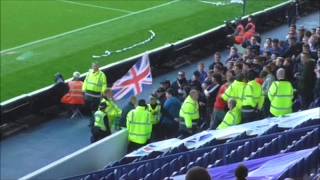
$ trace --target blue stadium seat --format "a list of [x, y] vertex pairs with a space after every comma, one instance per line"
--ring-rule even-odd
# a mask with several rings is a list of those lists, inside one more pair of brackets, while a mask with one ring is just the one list
[[123, 180], [127, 180], [128, 178], [128, 174], [126, 173], [124, 174], [118, 179]]
[[161, 175], [162, 179], [164, 177], [170, 176], [173, 171], [170, 169], [170, 167], [169, 163], [165, 163], [161, 168]]
[[177, 158], [176, 158], [172, 160], [171, 160], [169, 164], [170, 166], [170, 170], [171, 168], [172, 172], [179, 170], [181, 166], [180, 165], [180, 161], [179, 163]]
[[131, 180], [138, 179], [137, 173], [137, 169], [135, 168], [133, 169], [130, 171], [129, 171], [128, 175], [128, 179], [133, 179]]
[[152, 173], [148, 173], [145, 177], [144, 180], [153, 180], [153, 174]]
[[141, 165], [138, 167], [136, 172], [138, 177], [144, 177], [148, 171], [146, 171], [146, 165], [144, 164], [142, 165]]
[[157, 168], [152, 174], [152, 179], [162, 179], [161, 175], [161, 171], [160, 168]]
[[115, 180], [116, 179], [115, 176], [114, 172], [112, 172], [110, 173], [103, 178], [106, 180]]
[[187, 168], [184, 166], [182, 167], [181, 167], [178, 174], [185, 174], [187, 172]]

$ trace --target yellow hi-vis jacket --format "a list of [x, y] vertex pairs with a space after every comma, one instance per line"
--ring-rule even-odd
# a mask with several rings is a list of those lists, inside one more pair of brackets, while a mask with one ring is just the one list
[[268, 97], [271, 103], [270, 110], [271, 114], [273, 114], [275, 116], [280, 116], [291, 113], [292, 112], [292, 108], [294, 95], [294, 91], [292, 86], [290, 82], [288, 81], [274, 81], [271, 85], [268, 92]]
[[148, 109], [150, 113], [150, 119], [152, 124], [154, 125], [159, 123], [160, 122], [161, 110], [161, 105], [158, 104], [154, 107], [156, 108], [152, 108], [151, 104], [148, 104]]
[[146, 108], [141, 106], [137, 106], [137, 107], [129, 112], [127, 116], [127, 123], [126, 121], [128, 132], [128, 140], [135, 143], [140, 144], [146, 144], [149, 139], [150, 139], [152, 131], [152, 124], [150, 120], [150, 113]]
[[91, 93], [89, 92], [98, 93], [102, 93], [106, 90], [107, 86], [107, 79], [104, 73], [101, 71], [100, 70], [94, 73], [93, 70], [89, 70], [89, 71], [84, 81], [82, 88], [83, 91], [86, 92]]
[[113, 100], [108, 100], [110, 99], [103, 98], [101, 102], [101, 103], [105, 103], [104, 102], [107, 104], [107, 107], [105, 111], [110, 122], [110, 124], [112, 124], [116, 123], [116, 120], [120, 118], [122, 113], [122, 109], [120, 108], [119, 107]]
[[179, 115], [182, 119], [183, 118], [185, 125], [188, 128], [192, 128], [193, 122], [198, 121], [200, 116], [199, 115], [199, 106], [198, 102], [193, 100], [189, 94], [185, 100], [182, 105], [180, 110]]
[[233, 108], [234, 109], [228, 111], [225, 116], [223, 120], [219, 125], [217, 128], [218, 129], [223, 129], [227, 128], [231, 126], [237, 125], [241, 123], [241, 113], [240, 109], [239, 109], [237, 107]]
[[105, 123], [104, 118], [106, 114], [102, 111], [99, 110], [95, 112], [94, 116], [95, 120], [94, 125], [95, 126], [99, 128], [103, 131], [106, 131], [106, 127]]
[[241, 109], [242, 105], [244, 91], [246, 84], [245, 82], [241, 82], [236, 80], [235, 81], [231, 83], [231, 84], [226, 90], [222, 96], [222, 99], [227, 102], [229, 99], [233, 99], [236, 100], [237, 104], [236, 106], [240, 109]]
[[255, 109], [257, 109], [256, 108], [261, 110], [263, 106], [264, 101], [264, 97], [262, 89], [262, 87], [258, 82], [257, 84], [256, 80], [251, 80], [253, 81], [248, 82], [246, 86], [244, 91], [244, 95], [242, 103], [242, 106], [249, 106]]

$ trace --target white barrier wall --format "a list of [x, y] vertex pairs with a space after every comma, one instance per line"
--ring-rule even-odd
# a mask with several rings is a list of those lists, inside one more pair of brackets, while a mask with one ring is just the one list
[[127, 129], [122, 130], [86, 147], [79, 150], [52, 163], [23, 177], [18, 178], [22, 180], [33, 179], [45, 180], [43, 179], [60, 179], [66, 177], [74, 176], [83, 174], [102, 169], [109, 163], [120, 159], [126, 154], [127, 148], [128, 139]]

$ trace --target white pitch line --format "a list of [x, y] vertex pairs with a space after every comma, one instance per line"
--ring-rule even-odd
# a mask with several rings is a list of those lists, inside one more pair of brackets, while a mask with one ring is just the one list
[[100, 22], [96, 23], [80, 28], [76, 29], [63, 33], [45, 38], [27, 43], [11, 48], [0, 51], [0, 54], [9, 52], [10, 51], [33, 45], [36, 44], [46, 41], [54, 39], [77, 32], [87, 29], [104, 24], [105, 24], [121, 19], [134, 15], [149, 11], [155, 9], [172, 4], [173, 3], [180, 1], [181, 0], [175, 0], [155, 6], [138, 11], [134, 12], [121, 16], [110, 19]]
[[96, 8], [104, 9], [109, 10], [117, 11], [125, 13], [131, 13], [134, 11], [131, 11], [120, 9], [108, 7], [101, 6], [90, 4], [77, 2], [65, 0], [57, 0], [61, 2], [77, 5], [80, 6], [82, 6]]

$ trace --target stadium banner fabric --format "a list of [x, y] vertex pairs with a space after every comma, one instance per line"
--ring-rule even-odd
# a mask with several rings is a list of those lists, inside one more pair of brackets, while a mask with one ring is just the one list
[[[297, 163], [304, 158], [306, 158], [311, 155], [311, 154], [317, 147], [312, 148], [299, 151], [286, 153], [275, 155], [253, 160], [246, 161], [218, 167], [209, 169], [210, 176], [214, 179], [235, 180], [234, 172], [237, 167], [241, 164], [243, 164], [247, 167], [249, 171], [247, 179], [250, 180], [270, 180], [277, 179], [291, 167]], [[174, 180], [185, 180], [185, 175], [184, 175], [174, 177]]]

